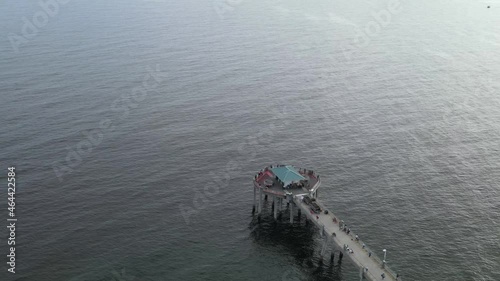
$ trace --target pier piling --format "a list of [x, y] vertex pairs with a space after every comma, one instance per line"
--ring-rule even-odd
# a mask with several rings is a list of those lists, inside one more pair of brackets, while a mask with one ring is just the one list
[[278, 199], [274, 196], [273, 197], [274, 216], [275, 221], [277, 218], [277, 210], [278, 208], [276, 206]]
[[262, 189], [259, 189], [259, 202], [258, 209], [258, 213], [261, 214], [262, 210]]
[[255, 212], [256, 206], [256, 188], [254, 188], [253, 197], [253, 205], [252, 214], [256, 213]]

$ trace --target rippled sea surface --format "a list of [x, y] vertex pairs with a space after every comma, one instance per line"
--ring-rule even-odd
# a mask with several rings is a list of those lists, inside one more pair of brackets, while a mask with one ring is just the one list
[[267, 204], [260, 225], [252, 215], [252, 178], [256, 172], [268, 164], [285, 163], [316, 170], [322, 177], [321, 200], [348, 224], [379, 256], [386, 247], [388, 264], [407, 280], [500, 281], [500, 1], [377, 1], [187, 0], [117, 1], [75, 0], [49, 7], [49, 16], [37, 1], [3, 1], [0, 5], [0, 110], [1, 114], [0, 155], [2, 186], [2, 218], [7, 216], [6, 174], [8, 165], [17, 167], [17, 274], [6, 272], [7, 230], [2, 231], [0, 280], [46, 281], [63, 280], [359, 280], [356, 268], [347, 261], [340, 266], [320, 261], [321, 240], [317, 231], [297, 221], [290, 226], [287, 213], [276, 223]]

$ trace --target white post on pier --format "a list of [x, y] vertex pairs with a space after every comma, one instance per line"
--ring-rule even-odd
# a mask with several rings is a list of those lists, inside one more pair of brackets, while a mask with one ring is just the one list
[[383, 248], [384, 256], [382, 263], [382, 268], [385, 268], [386, 261], [386, 257], [387, 251], [388, 250], [384, 249]]
[[274, 213], [274, 219], [277, 219], [277, 204], [278, 198], [275, 197], [277, 196], [273, 196]]
[[259, 188], [259, 200], [258, 213], [260, 214], [262, 210], [262, 188]]

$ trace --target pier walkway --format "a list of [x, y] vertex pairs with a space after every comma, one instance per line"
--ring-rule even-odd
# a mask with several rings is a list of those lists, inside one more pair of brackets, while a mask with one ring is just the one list
[[[313, 213], [308, 205], [302, 201], [303, 196], [299, 195], [293, 197], [294, 204], [301, 209], [310, 221], [311, 221], [320, 229], [321, 233], [325, 238], [326, 243], [332, 241], [344, 252], [344, 257], [349, 257], [360, 270], [360, 275], [363, 271], [363, 277], [368, 280], [373, 281], [377, 281], [381, 280], [388, 281], [401, 281], [401, 279], [385, 265], [385, 268], [381, 268], [383, 263], [373, 252], [369, 257], [370, 250], [366, 245], [363, 249], [363, 244], [362, 240], [356, 241], [354, 232], [347, 233], [339, 228], [340, 219], [337, 217], [330, 211], [326, 215], [323, 210], [327, 210], [317, 199], [316, 202], [324, 212], [318, 213], [320, 214]], [[353, 253], [344, 250], [344, 245], [348, 245], [349, 249], [353, 249]], [[381, 278], [383, 273], [386, 278]], [[332, 221], [335, 217], [337, 222]]]

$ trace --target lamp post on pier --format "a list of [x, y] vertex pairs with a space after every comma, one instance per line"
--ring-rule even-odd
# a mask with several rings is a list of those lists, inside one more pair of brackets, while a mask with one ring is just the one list
[[382, 268], [385, 268], [386, 261], [386, 257], [387, 251], [386, 249], [383, 249], [384, 255], [382, 266]]

